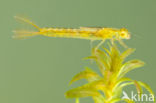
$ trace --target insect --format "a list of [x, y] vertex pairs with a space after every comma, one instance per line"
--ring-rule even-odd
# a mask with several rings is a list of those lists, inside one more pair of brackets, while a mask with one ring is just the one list
[[123, 28], [119, 29], [111, 28], [97, 28], [85, 27], [81, 27], [77, 29], [73, 29], [57, 28], [41, 28], [28, 19], [16, 16], [15, 15], [15, 19], [16, 19], [29, 24], [36, 28], [37, 31], [22, 30], [18, 30], [14, 31], [15, 33], [14, 37], [17, 38], [24, 38], [34, 36], [41, 35], [49, 37], [53, 37], [68, 38], [74, 38], [91, 40], [92, 41], [97, 40], [101, 41], [97, 46], [97, 48], [104, 43], [105, 40], [111, 40], [112, 43], [115, 40], [119, 41], [119, 42], [122, 46], [127, 47], [122, 40], [123, 39], [130, 39], [130, 34], [127, 29]]

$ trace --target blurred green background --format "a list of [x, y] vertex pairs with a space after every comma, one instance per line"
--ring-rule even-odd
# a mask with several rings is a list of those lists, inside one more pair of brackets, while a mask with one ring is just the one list
[[[126, 41], [126, 44], [130, 47], [137, 48], [137, 51], [129, 58], [137, 58], [142, 60], [146, 62], [146, 65], [142, 68], [135, 70], [131, 72], [127, 75], [133, 79], [140, 80], [149, 84], [156, 93], [156, 74], [155, 76], [156, 70], [155, 62], [156, 56], [156, 7], [156, 0], [0, 0], [0, 46], [0, 102], [3, 103], [68, 103], [74, 103], [74, 99], [66, 99], [64, 95], [65, 91], [69, 90], [70, 88], [75, 87], [86, 82], [84, 81], [75, 83], [73, 86], [69, 86], [68, 84], [72, 77], [77, 73], [83, 70], [85, 66], [91, 67], [95, 70], [98, 70], [96, 66], [88, 61], [81, 60], [82, 58], [90, 55], [90, 42], [87, 40], [72, 39], [58, 38], [38, 37], [34, 37], [29, 39], [21, 40], [17, 40], [12, 38], [13, 34], [12, 31], [18, 27], [18, 23], [14, 20], [13, 16], [18, 15], [24, 15], [28, 16], [32, 20], [41, 27], [66, 27], [77, 28], [81, 26], [109, 27], [118, 28], [125, 27], [131, 32], [132, 36], [131, 40]], [[91, 99], [81, 99], [81, 103], [93, 103]]]

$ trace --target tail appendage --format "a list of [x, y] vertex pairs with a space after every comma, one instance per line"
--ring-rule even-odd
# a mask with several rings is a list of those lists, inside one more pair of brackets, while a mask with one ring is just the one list
[[15, 19], [22, 22], [32, 25], [36, 30], [37, 28], [37, 33], [36, 31], [24, 30], [18, 30], [12, 31], [16, 34], [12, 37], [17, 38], [27, 38], [27, 37], [39, 35], [40, 28], [35, 24], [29, 20], [28, 19], [17, 16], [15, 16]]

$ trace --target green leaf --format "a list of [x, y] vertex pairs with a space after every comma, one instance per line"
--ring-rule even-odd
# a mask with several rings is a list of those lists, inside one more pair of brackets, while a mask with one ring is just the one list
[[116, 89], [121, 89], [125, 87], [125, 86], [132, 85], [135, 83], [133, 82], [128, 82], [124, 83], [118, 86]]
[[113, 91], [117, 91], [116, 90], [121, 83], [128, 82], [132, 82], [133, 80], [129, 78], [124, 77], [124, 78], [119, 79], [115, 84]]
[[100, 90], [106, 90], [107, 89], [105, 83], [104, 79], [99, 79], [101, 80], [98, 80], [91, 82], [77, 88], [89, 88], [87, 89], [91, 88], [89, 89]]
[[[106, 55], [103, 51], [99, 50], [98, 51], [97, 49], [95, 54], [93, 51], [93, 54], [93, 56], [86, 57], [85, 59], [92, 59], [96, 61], [96, 63], [98, 66], [100, 70], [100, 71], [104, 77], [105, 71], [105, 70], [109, 68], [109, 64], [108, 59]], [[93, 49], [94, 52], [95, 51], [94, 48]]]
[[[103, 51], [99, 50], [98, 49], [96, 54], [97, 60], [96, 61], [97, 63], [102, 65], [102, 68], [103, 66], [105, 70], [108, 69], [106, 70], [110, 69], [110, 64], [109, 66], [110, 60], [110, 59], [108, 55]], [[103, 70], [103, 72], [104, 72], [104, 71]]]
[[112, 46], [111, 51], [110, 59], [111, 57], [110, 66], [111, 66], [110, 69], [111, 71], [115, 72], [119, 70], [121, 66], [122, 60], [120, 58], [120, 53], [116, 46], [114, 46], [116, 45]]
[[121, 99], [124, 101], [128, 103], [136, 103], [130, 99]]
[[135, 49], [131, 48], [129, 48], [123, 52], [120, 56], [120, 58], [124, 60], [125, 58], [135, 51]]
[[94, 60], [98, 58], [95, 56], [89, 56], [82, 59], [93, 59]]
[[[112, 99], [108, 102], [111, 103], [115, 103], [121, 101], [124, 101], [128, 103], [135, 103], [135, 102], [129, 99], [123, 99], [119, 98], [115, 98], [113, 99]], [[121, 102], [121, 103], [122, 103], [123, 102]]]
[[[140, 81], [137, 82], [142, 86], [154, 96], [154, 93], [148, 84], [144, 83]], [[155, 97], [154, 100], [155, 102]]]
[[126, 83], [124, 82], [129, 82], [127, 83], [134, 81], [132, 79], [128, 78], [122, 78], [116, 82], [114, 86], [113, 91], [114, 95], [113, 98], [120, 98], [121, 96], [123, 87], [120, 87], [120, 85]]
[[71, 80], [69, 84], [71, 84], [76, 81], [82, 79], [87, 79], [89, 82], [94, 81], [99, 79], [100, 77], [98, 74], [87, 67], [86, 67], [84, 71], [81, 72], [74, 76], [72, 80]]
[[[108, 88], [106, 87], [104, 79], [99, 79], [101, 80], [94, 81], [90, 83], [88, 83], [84, 85], [77, 88], [78, 89], [83, 89], [96, 90], [97, 92], [102, 91], [104, 95], [106, 93], [105, 90], [106, 92]], [[102, 99], [98, 100], [95, 101], [99, 101], [100, 101], [104, 99], [105, 98], [101, 98], [104, 96], [100, 95], [97, 97], [96, 95], [96, 100], [98, 97]], [[99, 102], [97, 102], [97, 103], [98, 103]]]
[[123, 65], [122, 65], [121, 69], [118, 75], [118, 78], [121, 78], [122, 77], [127, 73], [132, 70], [143, 66], [144, 64], [145, 63], [139, 60], [132, 60], [127, 62]]
[[134, 80], [134, 84], [138, 93], [141, 99], [141, 95], [143, 92], [141, 85], [137, 82], [139, 81]]
[[120, 84], [124, 84], [124, 82], [135, 82], [133, 84], [135, 85], [137, 90], [139, 94], [142, 94], [142, 89], [139, 83], [138, 82], [138, 81], [130, 79], [131, 78], [121, 78], [121, 79], [117, 81], [115, 86], [113, 90], [114, 91], [119, 90], [117, 89]]
[[98, 96], [101, 94], [96, 90], [88, 88], [76, 88], [71, 90], [70, 90], [66, 92], [66, 97], [69, 98], [78, 98], [83, 97], [94, 96]]
[[109, 57], [111, 54], [111, 53], [108, 49], [103, 47], [103, 48], [106, 52], [108, 55]]
[[94, 103], [106, 103], [104, 101], [106, 100], [104, 98], [101, 94], [100, 96], [96, 97], [98, 96], [93, 97]]
[[123, 100], [120, 98], [114, 98], [110, 100], [109, 103], [115, 103]]
[[100, 59], [104, 59], [105, 60], [106, 58], [106, 61], [110, 59], [108, 54], [101, 50], [97, 50], [96, 52], [96, 56], [97, 56], [97, 54]]

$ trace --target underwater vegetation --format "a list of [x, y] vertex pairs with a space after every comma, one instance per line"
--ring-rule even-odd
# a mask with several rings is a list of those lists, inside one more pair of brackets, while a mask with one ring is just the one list
[[76, 88], [70, 90], [65, 93], [67, 94], [65, 94], [67, 98], [76, 98], [76, 103], [79, 103], [79, 98], [91, 96], [93, 98], [94, 102], [95, 103], [114, 103], [124, 101], [128, 103], [133, 103], [135, 102], [130, 99], [125, 98], [121, 98], [123, 88], [130, 85], [134, 85], [135, 86], [137, 91], [140, 96], [143, 92], [143, 88], [147, 89], [150, 93], [154, 96], [154, 95], [151, 89], [147, 84], [140, 81], [133, 80], [130, 78], [124, 76], [128, 73], [128, 72], [140, 67], [144, 66], [144, 62], [136, 59], [127, 61], [125, 60], [129, 55], [135, 51], [135, 49], [129, 48], [124, 51], [125, 52], [120, 52], [116, 45], [114, 43], [113, 45], [109, 45], [109, 49], [105, 48], [101, 49], [103, 50], [98, 49], [97, 51], [94, 50], [95, 48], [92, 49], [92, 55], [86, 58], [89, 59], [93, 59], [96, 63], [102, 75], [103, 76], [101, 76], [88, 67], [83, 71], [74, 76], [70, 83], [71, 84], [76, 81], [83, 79], [85, 79], [89, 82], [88, 83]]
[[[15, 30], [14, 33], [15, 33], [14, 37], [17, 38], [25, 38], [33, 36], [41, 35], [51, 37], [57, 37], [72, 38], [85, 39], [93, 41], [96, 40], [100, 40], [101, 42], [94, 48], [92, 48], [92, 52], [91, 56], [87, 57], [86, 58], [86, 59], [90, 59], [95, 61], [99, 69], [101, 74], [100, 75], [88, 67], [86, 67], [84, 71], [81, 72], [74, 76], [70, 83], [71, 84], [77, 81], [83, 79], [85, 79], [89, 82], [85, 84], [76, 88], [74, 88], [66, 92], [65, 94], [67, 98], [74, 98], [76, 99], [76, 103], [79, 103], [79, 99], [81, 98], [88, 97], [92, 97], [94, 102], [95, 103], [114, 103], [121, 102], [134, 103], [134, 101], [129, 98], [123, 98], [121, 97], [123, 90], [123, 88], [130, 85], [134, 85], [135, 86], [140, 98], [141, 98], [143, 92], [143, 88], [144, 88], [154, 96], [154, 94], [151, 88], [147, 84], [140, 81], [134, 80], [130, 78], [126, 77], [126, 74], [134, 69], [142, 67], [144, 64], [144, 62], [140, 60], [135, 59], [133, 60], [126, 61], [126, 58], [130, 55], [136, 50], [132, 48], [130, 48], [126, 45], [124, 43], [121, 39], [130, 39], [130, 35], [127, 29], [123, 28], [119, 29], [109, 28], [95, 28], [81, 27], [77, 29], [52, 28], [41, 28], [29, 20], [25, 18], [19, 17], [16, 16], [15, 18], [20, 21], [29, 24], [34, 27], [38, 31], [22, 30]], [[121, 52], [114, 41], [118, 41], [124, 48], [126, 46], [125, 51]], [[108, 48], [104, 47], [101, 49], [99, 49], [102, 44], [105, 43], [105, 40], [110, 40], [111, 44], [108, 44]]]

